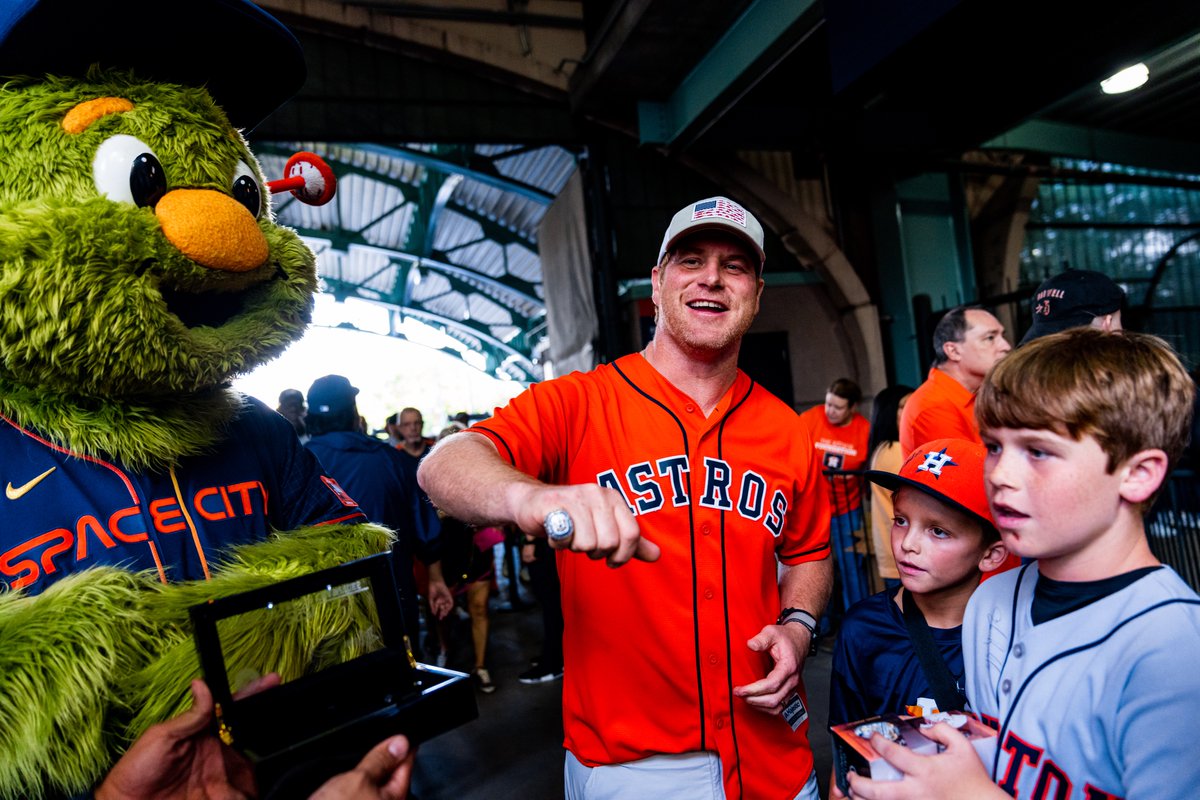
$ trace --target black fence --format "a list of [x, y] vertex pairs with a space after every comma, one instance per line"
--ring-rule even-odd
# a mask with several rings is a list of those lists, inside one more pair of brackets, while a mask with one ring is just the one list
[[1181, 469], [1172, 473], [1150, 513], [1146, 517], [1146, 531], [1151, 550], [1158, 559], [1171, 567], [1195, 590], [1200, 592], [1200, 484], [1194, 471]]
[[828, 469], [823, 472], [829, 482], [832, 505], [830, 538], [835, 564], [835, 587], [828, 614], [832, 618], [840, 618], [849, 607], [880, 588], [872, 550], [867, 518], [863, 500], [870, 490], [863, 477], [864, 470], [851, 471]]

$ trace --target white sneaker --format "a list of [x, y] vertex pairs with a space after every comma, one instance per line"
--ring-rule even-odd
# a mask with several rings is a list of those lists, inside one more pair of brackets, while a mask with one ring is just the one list
[[479, 668], [474, 671], [474, 676], [478, 689], [485, 693], [491, 693], [496, 690], [496, 686], [492, 681], [489, 673], [486, 668]]

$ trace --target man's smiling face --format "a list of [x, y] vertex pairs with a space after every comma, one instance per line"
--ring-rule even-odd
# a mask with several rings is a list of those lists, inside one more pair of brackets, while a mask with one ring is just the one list
[[653, 301], [659, 310], [658, 331], [686, 350], [718, 352], [737, 345], [758, 312], [763, 283], [756, 271], [757, 260], [737, 238], [719, 232], [705, 231], [693, 235], [680, 242], [652, 272]]

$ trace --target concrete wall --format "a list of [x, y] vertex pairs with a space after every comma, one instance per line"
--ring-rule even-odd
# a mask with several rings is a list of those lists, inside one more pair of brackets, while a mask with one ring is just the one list
[[843, 326], [830, 301], [824, 287], [818, 284], [770, 288], [764, 291], [760, 312], [751, 328], [751, 332], [787, 331], [796, 411], [802, 411], [814, 405], [823, 403], [826, 388], [837, 377], [850, 377], [864, 386], [864, 393], [871, 391], [853, 363], [853, 349], [848, 342]]

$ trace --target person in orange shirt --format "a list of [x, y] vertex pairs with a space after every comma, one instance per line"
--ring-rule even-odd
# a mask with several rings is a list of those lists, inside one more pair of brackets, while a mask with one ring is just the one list
[[[945, 314], [935, 328], [933, 338], [935, 358], [927, 379], [910, 397], [903, 410], [900, 421], [900, 445], [905, 458], [920, 444], [939, 438], [958, 438], [982, 443], [975, 415], [975, 394], [992, 367], [1013, 348], [1004, 337], [1004, 327], [995, 316], [980, 306], [958, 306]], [[1010, 569], [1021, 562], [1016, 554], [1010, 553], [1004, 564], [985, 578]]]
[[838, 566], [843, 611], [870, 594], [863, 552], [855, 533], [864, 530], [861, 503], [861, 475], [852, 473], [862, 470], [866, 465], [870, 423], [857, 409], [862, 397], [861, 387], [849, 378], [838, 378], [828, 387], [823, 406], [814, 406], [800, 415], [801, 424], [809, 430], [816, 455], [829, 483], [831, 506], [830, 534], [832, 547]]
[[937, 324], [933, 334], [934, 362], [926, 380], [911, 396], [904, 409], [900, 424], [900, 443], [905, 458], [919, 444], [939, 438], [957, 438], [981, 442], [978, 427], [974, 415], [975, 394], [991, 367], [1013, 348], [1004, 335], [1004, 327], [994, 315], [979, 306], [959, 306], [947, 312]]

